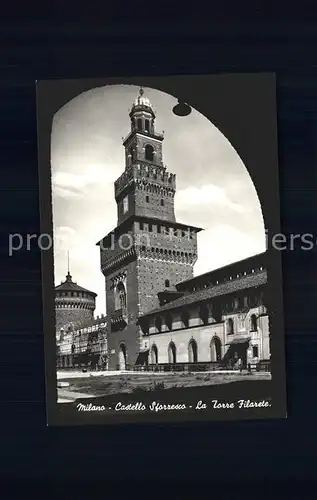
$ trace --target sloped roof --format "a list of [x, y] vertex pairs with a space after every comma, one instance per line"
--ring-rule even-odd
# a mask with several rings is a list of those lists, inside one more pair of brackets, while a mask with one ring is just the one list
[[55, 291], [75, 291], [84, 292], [89, 294], [92, 296], [96, 297], [97, 295], [96, 293], [89, 290], [80, 286], [76, 283], [72, 281], [72, 276], [68, 273], [64, 282], [59, 285], [55, 287]]
[[156, 309], [154, 309], [139, 317], [141, 318], [146, 317], [169, 310], [182, 307], [218, 296], [230, 294], [238, 291], [263, 285], [267, 283], [267, 272], [264, 270], [234, 279], [218, 285], [212, 286], [195, 292], [184, 294], [186, 295]]

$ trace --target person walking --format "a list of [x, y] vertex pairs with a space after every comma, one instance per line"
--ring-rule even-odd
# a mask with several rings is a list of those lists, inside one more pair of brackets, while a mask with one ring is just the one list
[[240, 373], [242, 372], [243, 364], [242, 365], [242, 360], [240, 357], [238, 360], [238, 366]]

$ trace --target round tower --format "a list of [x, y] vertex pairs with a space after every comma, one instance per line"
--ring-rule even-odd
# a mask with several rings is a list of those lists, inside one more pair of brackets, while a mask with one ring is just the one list
[[95, 307], [95, 301], [97, 294], [82, 287], [73, 282], [70, 273], [67, 273], [66, 280], [59, 285], [55, 287], [55, 302], [56, 324], [56, 331], [60, 332], [63, 327], [72, 323], [86, 322], [93, 319]]

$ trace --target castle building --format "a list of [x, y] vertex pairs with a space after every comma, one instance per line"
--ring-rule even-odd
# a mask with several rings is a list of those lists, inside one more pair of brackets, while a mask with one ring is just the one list
[[97, 294], [82, 287], [72, 281], [72, 277], [68, 271], [65, 281], [55, 287], [56, 342], [57, 351], [56, 356], [57, 368], [68, 368], [89, 364], [101, 364], [105, 367], [107, 364], [107, 321], [105, 315], [94, 317], [95, 306], [95, 302]]
[[155, 126], [155, 110], [141, 89], [129, 112], [130, 132], [123, 142], [125, 153], [125, 170], [114, 184], [115, 198], [117, 205], [117, 226], [98, 243], [100, 250], [101, 270], [105, 278], [106, 304], [108, 319], [108, 365], [110, 370], [122, 370], [140, 365], [153, 366], [195, 362], [211, 363], [228, 362], [239, 357], [246, 363], [256, 364], [262, 360], [269, 360], [269, 327], [264, 292], [267, 279], [265, 265], [265, 253], [194, 278], [193, 267], [197, 259], [197, 233], [203, 229], [178, 223], [175, 216], [174, 199], [176, 188], [176, 175], [167, 171], [163, 161], [163, 135], [157, 132]]
[[168, 172], [163, 160], [163, 135], [157, 132], [155, 126], [155, 110], [141, 89], [129, 113], [130, 131], [123, 143], [125, 154], [125, 170], [113, 185], [117, 205], [117, 226], [99, 242], [101, 270], [105, 278], [107, 316], [94, 318], [96, 294], [77, 285], [68, 272], [65, 282], [55, 288], [57, 340], [57, 367], [66, 368], [100, 363], [108, 370], [144, 369], [149, 370], [203, 370], [218, 366], [233, 366], [239, 358], [247, 365], [268, 370], [270, 365], [270, 337], [267, 304], [267, 273], [266, 252], [195, 277], [193, 267], [197, 259], [197, 234], [202, 228], [182, 224], [176, 221], [174, 203], [176, 188], [176, 175]]
[[139, 316], [159, 306], [158, 293], [163, 290], [193, 277], [193, 266], [197, 259], [197, 232], [202, 229], [177, 223], [175, 218], [174, 201], [176, 186], [175, 175], [168, 172], [163, 162], [162, 144], [164, 137], [155, 130], [155, 113], [149, 100], [145, 97], [141, 88], [140, 94], [134, 102], [129, 116], [131, 129], [123, 144], [125, 151], [125, 171], [115, 182], [115, 198], [117, 205], [117, 227], [100, 241], [101, 271], [105, 277], [106, 291], [106, 307], [109, 320], [108, 341], [110, 370], [136, 363], [139, 355], [143, 348], [143, 333], [137, 321]]
[[196, 363], [232, 366], [240, 357], [244, 366], [256, 367], [262, 364], [268, 366], [270, 357], [269, 319], [266, 305], [267, 301], [267, 273], [265, 267], [265, 254], [263, 253], [179, 283], [173, 292], [165, 291], [159, 294], [160, 307], [141, 316], [139, 322], [145, 337], [149, 355], [148, 364], [156, 369], [168, 369], [170, 365], [176, 364], [181, 368], [181, 364]]

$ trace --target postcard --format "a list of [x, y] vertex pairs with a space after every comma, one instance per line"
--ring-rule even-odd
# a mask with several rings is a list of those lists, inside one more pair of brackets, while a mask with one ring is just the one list
[[[47, 425], [52, 426], [165, 422], [183, 422], [286, 418], [286, 401], [281, 256], [281, 237], [278, 176], [278, 159], [275, 74], [227, 74], [223, 75], [139, 77], [107, 77], [94, 80], [50, 80], [37, 82], [37, 102], [41, 233], [36, 240], [42, 253], [43, 301], [43, 327], [45, 342]], [[17, 242], [11, 240], [11, 253]]]

